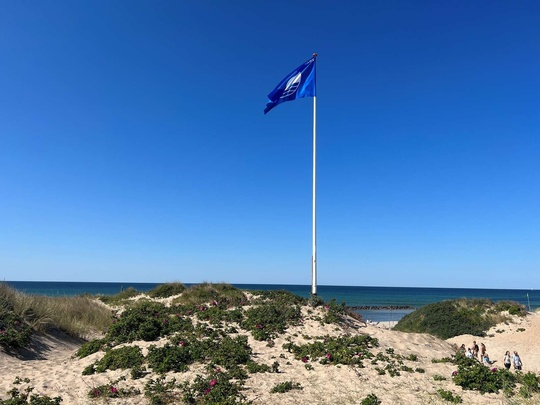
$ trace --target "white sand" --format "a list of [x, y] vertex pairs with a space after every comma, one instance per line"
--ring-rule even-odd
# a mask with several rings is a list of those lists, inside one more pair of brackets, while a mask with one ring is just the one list
[[[409, 334], [390, 330], [385, 323], [368, 326], [353, 320], [343, 329], [330, 325], [321, 326], [317, 321], [307, 321], [300, 327], [290, 328], [285, 336], [275, 340], [275, 346], [271, 349], [264, 343], [249, 338], [256, 362], [271, 365], [275, 360], [280, 363], [280, 373], [265, 373], [251, 374], [246, 383], [245, 395], [255, 404], [359, 404], [368, 394], [375, 393], [384, 404], [448, 404], [436, 395], [437, 389], [442, 388], [462, 396], [465, 404], [501, 404], [503, 400], [502, 394], [482, 394], [463, 390], [451, 382], [451, 374], [456, 368], [452, 364], [439, 363], [435, 364], [430, 360], [450, 356], [454, 351], [454, 344], [470, 346], [473, 340], [484, 343], [496, 366], [502, 368], [502, 358], [506, 350], [518, 350], [524, 364], [523, 371], [540, 372], [540, 354], [540, 315], [535, 313], [508, 325], [502, 324], [492, 329], [489, 337], [479, 338], [466, 335], [444, 341], [425, 334]], [[88, 398], [88, 393], [93, 387], [110, 382], [123, 375], [127, 376], [126, 386], [139, 387], [142, 393], [145, 383], [152, 375], [139, 380], [131, 380], [129, 370], [110, 371], [106, 373], [82, 377], [81, 371], [87, 366], [103, 356], [101, 351], [81, 360], [72, 357], [78, 346], [78, 342], [60, 336], [40, 336], [34, 348], [41, 354], [37, 358], [34, 352], [28, 352], [20, 359], [0, 351], [0, 392], [5, 399], [5, 392], [14, 387], [12, 383], [16, 376], [29, 378], [35, 388], [34, 392], [53, 397], [58, 395], [63, 397], [63, 404], [87, 404], [97, 402]], [[380, 346], [374, 352], [383, 352], [389, 347], [402, 356], [418, 355], [418, 362], [404, 361], [409, 367], [425, 369], [425, 373], [410, 373], [402, 371], [400, 376], [379, 375], [372, 365], [366, 362], [366, 368], [358, 368], [311, 363], [313, 370], [307, 370], [304, 364], [282, 349], [286, 336], [290, 336], [298, 343], [304, 342], [303, 336], [339, 335], [344, 333], [367, 334], [378, 339]], [[293, 391], [283, 394], [270, 394], [270, 390], [275, 384], [289, 380], [300, 383], [304, 388], [300, 391]], [[117, 404], [147, 404], [146, 400], [142, 394], [132, 398], [107, 399], [106, 403]], [[180, 381], [193, 378], [201, 368], [193, 365], [188, 373], [173, 374]], [[146, 355], [146, 347], [157, 342], [134, 342], [141, 346]], [[432, 378], [437, 374], [447, 377], [447, 381], [436, 381]], [[526, 330], [517, 332], [518, 327]], [[282, 353], [286, 358], [279, 358]]]

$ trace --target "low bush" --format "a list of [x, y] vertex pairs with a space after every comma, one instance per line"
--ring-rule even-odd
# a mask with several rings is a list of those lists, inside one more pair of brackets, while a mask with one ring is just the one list
[[140, 347], [136, 346], [125, 346], [120, 348], [109, 350], [102, 359], [95, 363], [95, 371], [101, 373], [107, 370], [126, 369], [140, 367], [143, 363], [144, 359]]
[[463, 402], [461, 396], [457, 395], [455, 395], [450, 391], [442, 389], [439, 389], [437, 392], [442, 399], [449, 402], [457, 404]]
[[182, 295], [174, 300], [174, 304], [182, 304], [190, 306], [197, 306], [207, 304], [214, 303], [225, 308], [230, 308], [244, 305], [247, 301], [246, 295], [240, 290], [227, 283], [220, 283], [216, 284], [208, 283], [201, 283], [193, 286], [185, 290]]
[[444, 301], [427, 305], [403, 317], [394, 328], [394, 330], [409, 332], [429, 333], [442, 339], [447, 339], [458, 335], [469, 334], [476, 336], [485, 336], [485, 332], [491, 327], [505, 319], [501, 314], [495, 310], [496, 306], [491, 300], [485, 299], [461, 299]]
[[155, 379], [151, 379], [146, 383], [144, 391], [145, 396], [149, 399], [151, 405], [175, 404], [180, 402], [180, 396], [179, 389], [174, 378], [168, 381], [166, 379], [164, 375]]
[[122, 313], [120, 318], [110, 327], [106, 336], [107, 340], [116, 344], [132, 342], [136, 340], [153, 341], [165, 334], [170, 327], [169, 325], [171, 318], [169, 315], [169, 310], [164, 304], [153, 302], [143, 301], [127, 309]]
[[118, 386], [118, 383], [125, 380], [125, 377], [122, 377], [108, 384], [104, 384], [90, 389], [88, 396], [93, 399], [104, 398], [121, 398], [132, 397], [141, 393], [138, 389], [121, 387]]
[[32, 330], [28, 324], [20, 317], [15, 314], [12, 304], [0, 296], [0, 345], [6, 349], [15, 349], [27, 346], [30, 341]]
[[370, 349], [378, 346], [378, 340], [368, 335], [357, 335], [353, 336], [325, 337], [321, 340], [303, 345], [297, 345], [290, 343], [286, 343], [283, 347], [294, 354], [295, 358], [304, 362], [318, 360], [322, 364], [326, 364], [330, 363], [334, 364], [355, 365], [362, 367], [364, 359], [370, 359], [374, 356], [370, 351]]
[[292, 390], [302, 390], [303, 388], [300, 383], [296, 383], [291, 381], [286, 381], [276, 385], [272, 388], [270, 392], [273, 393], [285, 393]]
[[184, 403], [189, 404], [211, 405], [216, 404], [239, 405], [248, 403], [241, 392], [242, 388], [242, 382], [236, 381], [226, 372], [218, 371], [205, 376], [197, 375], [192, 383], [186, 382], [182, 385]]
[[123, 290], [119, 293], [114, 295], [105, 295], [98, 297], [101, 301], [109, 305], [119, 305], [123, 303], [133, 297], [140, 295], [142, 293], [131, 287], [126, 288], [128, 289]]
[[506, 369], [489, 368], [483, 365], [476, 360], [467, 358], [462, 355], [457, 355], [455, 362], [458, 366], [458, 370], [453, 372], [452, 378], [455, 384], [460, 386], [466, 390], [475, 390], [484, 393], [497, 393], [504, 388], [507, 391], [512, 391], [516, 384], [516, 376]]
[[154, 372], [161, 373], [165, 373], [170, 371], [179, 372], [184, 372], [188, 370], [188, 366], [193, 363], [194, 359], [188, 344], [180, 346], [174, 346], [167, 344], [162, 347], [157, 347], [153, 345], [149, 347], [149, 351], [147, 357], [148, 365], [152, 368]]
[[159, 285], [153, 289], [147, 292], [147, 295], [153, 298], [164, 298], [176, 295], [183, 293], [186, 289], [185, 285], [179, 282], [174, 282], [172, 283], [167, 283]]
[[299, 324], [301, 317], [301, 311], [298, 305], [289, 306], [273, 302], [271, 302], [264, 305], [254, 306], [248, 309], [245, 314], [245, 318], [242, 324], [243, 328], [250, 331], [255, 339], [261, 341], [275, 338], [278, 335], [284, 333], [289, 325], [295, 325]]
[[364, 398], [361, 402], [361, 405], [377, 405], [381, 404], [381, 400], [374, 394], [369, 394], [368, 396]]

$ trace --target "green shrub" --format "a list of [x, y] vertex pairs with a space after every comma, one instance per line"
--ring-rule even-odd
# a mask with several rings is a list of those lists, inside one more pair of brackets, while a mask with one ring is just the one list
[[234, 382], [231, 376], [226, 372], [219, 371], [206, 376], [197, 375], [195, 379], [192, 383], [186, 382], [182, 385], [184, 403], [189, 404], [213, 405], [214, 404], [232, 405], [247, 404], [244, 397], [241, 392], [242, 386], [242, 382]]
[[336, 323], [342, 321], [343, 317], [346, 313], [345, 301], [340, 304], [337, 304], [336, 300], [332, 299], [329, 303], [325, 304], [324, 309], [325, 307], [325, 312], [322, 321], [327, 324], [331, 324]]
[[361, 405], [377, 405], [381, 404], [381, 400], [374, 394], [369, 394], [368, 396], [364, 398], [361, 402]]
[[179, 388], [176, 383], [176, 379], [174, 379], [167, 381], [164, 375], [155, 379], [151, 379], [146, 383], [144, 391], [145, 395], [149, 400], [151, 405], [174, 404], [179, 403], [180, 395], [177, 391]]
[[126, 369], [140, 367], [144, 360], [140, 347], [136, 346], [126, 346], [117, 349], [113, 349], [107, 352], [104, 357], [95, 364], [95, 370], [101, 373], [107, 370]]
[[178, 303], [190, 306], [196, 306], [214, 303], [224, 308], [230, 308], [244, 305], [247, 301], [246, 295], [240, 290], [229, 284], [223, 283], [216, 284], [208, 283], [203, 283], [191, 287], [185, 290], [182, 295], [174, 300], [174, 304]]
[[469, 390], [475, 390], [484, 393], [497, 393], [502, 389], [511, 390], [515, 387], [516, 379], [515, 375], [505, 369], [489, 368], [481, 364], [476, 360], [467, 358], [464, 356], [460, 355], [456, 357], [456, 364], [458, 364], [458, 370], [454, 372], [452, 377], [455, 384], [460, 386], [464, 389]]
[[378, 340], [368, 335], [356, 335], [352, 336], [325, 337], [322, 339], [299, 346], [291, 343], [285, 343], [284, 348], [293, 353], [296, 359], [306, 362], [310, 359], [313, 361], [319, 360], [320, 364], [336, 364], [355, 365], [363, 367], [362, 363], [364, 359], [370, 359], [374, 355], [368, 350], [378, 346]]
[[[251, 304], [256, 305], [263, 305], [271, 303], [276, 305], [287, 306], [305, 305], [308, 303], [308, 299], [299, 296], [292, 293], [288, 291], [282, 290], [257, 290], [251, 292], [255, 295], [253, 296]], [[322, 300], [317, 300], [317, 302], [322, 302]]]
[[183, 293], [186, 289], [185, 285], [176, 281], [172, 283], [167, 283], [159, 285], [153, 289], [147, 292], [147, 295], [153, 298], [164, 298]]
[[273, 393], [285, 393], [292, 390], [302, 390], [303, 388], [300, 383], [295, 383], [291, 381], [286, 381], [276, 385], [272, 388], [270, 392]]
[[250, 373], [263, 373], [270, 372], [270, 366], [269, 366], [265, 364], [259, 364], [253, 361], [248, 361], [246, 365], [247, 371]]
[[152, 368], [154, 372], [161, 373], [165, 373], [170, 371], [179, 372], [184, 372], [188, 370], [188, 365], [193, 363], [194, 359], [188, 344], [181, 346], [174, 346], [167, 344], [162, 347], [157, 347], [154, 345], [150, 345], [147, 357], [148, 365]]
[[128, 288], [115, 295], [106, 295], [98, 297], [101, 301], [109, 305], [118, 305], [131, 298], [141, 294], [141, 293], [132, 287], [128, 287]]
[[213, 363], [218, 364], [227, 368], [230, 368], [240, 364], [246, 364], [250, 359], [252, 351], [251, 347], [248, 344], [247, 336], [240, 335], [233, 338], [225, 336], [220, 342], [212, 341], [212, 346], [209, 351], [210, 358]]
[[499, 314], [492, 312], [495, 307], [492, 301], [485, 299], [473, 299], [471, 300], [461, 299], [459, 300], [450, 300], [427, 305], [403, 317], [393, 329], [405, 332], [412, 332], [429, 333], [442, 339], [447, 339], [458, 335], [469, 334], [476, 336], [485, 336], [485, 331], [503, 320]]
[[518, 380], [522, 385], [519, 391], [521, 396], [525, 398], [529, 398], [535, 393], [540, 392], [540, 377], [535, 374], [531, 372], [524, 374], [518, 374]]
[[250, 331], [255, 339], [261, 341], [275, 338], [278, 335], [284, 333], [289, 325], [295, 325], [299, 323], [301, 318], [301, 311], [299, 306], [286, 306], [282, 304], [270, 303], [252, 307], [246, 311], [246, 317], [242, 323], [243, 328]]
[[457, 404], [463, 402], [461, 396], [457, 395], [455, 395], [450, 391], [442, 389], [439, 389], [437, 392], [441, 398], [449, 402]]
[[28, 345], [32, 334], [32, 330], [28, 324], [20, 317], [14, 313], [12, 304], [0, 297], [0, 346], [1, 346], [7, 349], [14, 349], [24, 347]]
[[524, 305], [518, 303], [514, 301], [500, 301], [496, 303], [495, 307], [495, 311], [500, 312], [504, 311], [508, 311], [510, 315], [523, 316], [527, 315], [527, 311]]
[[125, 377], [122, 377], [108, 384], [104, 384], [93, 388], [88, 392], [88, 396], [93, 399], [102, 398], [123, 398], [135, 396], [140, 394], [139, 390], [131, 388], [118, 387], [118, 383], [125, 380]]
[[99, 351], [103, 348], [105, 344], [105, 340], [103, 339], [99, 339], [87, 342], [80, 347], [75, 354], [77, 357], [82, 358], [86, 357]]
[[114, 344], [129, 343], [137, 340], [152, 341], [166, 334], [170, 327], [169, 322], [175, 322], [175, 318], [169, 316], [170, 310], [161, 303], [143, 301], [127, 309], [122, 313], [120, 318], [109, 328], [106, 338], [109, 342], [114, 342]]

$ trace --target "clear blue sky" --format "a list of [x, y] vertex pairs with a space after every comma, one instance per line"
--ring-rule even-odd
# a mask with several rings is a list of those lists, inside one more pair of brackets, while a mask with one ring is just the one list
[[0, 3], [0, 279], [65, 281], [202, 282], [311, 284], [311, 240], [312, 98], [285, 103], [263, 116], [267, 95], [284, 76], [317, 52], [318, 158], [318, 264], [320, 285], [539, 288], [540, 272], [540, 4], [536, 1], [424, 1], [78, 1], [4, 1]]

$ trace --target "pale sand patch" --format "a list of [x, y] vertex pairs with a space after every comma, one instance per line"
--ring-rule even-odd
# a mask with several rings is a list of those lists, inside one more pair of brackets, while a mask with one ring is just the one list
[[[516, 319], [515, 323], [498, 325], [489, 332], [490, 337], [476, 338], [466, 335], [453, 338], [446, 341], [424, 334], [409, 334], [386, 329], [384, 324], [375, 326], [367, 325], [351, 319], [344, 329], [331, 325], [324, 325], [309, 319], [301, 326], [290, 328], [285, 335], [275, 339], [275, 347], [268, 347], [266, 342], [256, 341], [249, 336], [249, 342], [253, 349], [255, 362], [271, 365], [278, 360], [281, 373], [252, 374], [246, 383], [245, 395], [255, 404], [358, 404], [370, 393], [376, 394], [384, 404], [446, 404], [436, 394], [437, 389], [441, 388], [462, 396], [464, 404], [501, 404], [503, 400], [502, 393], [481, 395], [476, 392], [464, 391], [452, 383], [450, 376], [455, 366], [443, 363], [432, 363], [431, 360], [449, 356], [454, 353], [454, 344], [471, 344], [472, 340], [485, 343], [489, 354], [498, 361], [495, 365], [502, 367], [502, 356], [506, 350], [517, 350], [522, 356], [525, 371], [539, 371], [540, 345], [537, 338], [540, 333], [540, 314], [534, 313], [523, 319]], [[16, 376], [29, 378], [37, 393], [50, 396], [63, 396], [63, 404], [88, 404], [97, 403], [87, 397], [92, 387], [108, 383], [123, 375], [128, 377], [125, 385], [143, 390], [146, 382], [156, 375], [150, 375], [139, 380], [130, 380], [129, 371], [114, 371], [88, 376], [81, 376], [82, 369], [103, 356], [102, 352], [80, 359], [72, 357], [80, 343], [61, 335], [39, 337], [34, 346], [35, 351], [19, 358], [0, 352], [0, 392], [5, 399], [5, 392], [13, 387], [12, 382]], [[309, 370], [282, 347], [289, 337], [298, 344], [309, 341], [308, 336], [337, 336], [344, 333], [357, 334], [367, 334], [378, 339], [381, 345], [372, 352], [384, 352], [390, 348], [402, 356], [417, 355], [418, 361], [404, 361], [411, 368], [423, 368], [425, 373], [410, 373], [402, 371], [400, 376], [379, 375], [373, 366], [366, 361], [366, 368], [356, 368], [345, 366], [322, 365], [316, 362], [310, 363], [314, 370]], [[296, 381], [303, 386], [303, 390], [279, 394], [270, 394], [271, 387], [283, 381]], [[194, 378], [196, 374], [204, 372], [202, 366], [192, 366], [188, 373], [169, 373], [168, 378], [176, 377], [178, 381]], [[105, 403], [116, 404], [148, 404], [143, 395], [127, 399], [109, 399]], [[163, 339], [157, 342], [133, 342], [142, 348], [145, 355], [151, 344], [161, 345], [165, 343]], [[447, 381], [436, 381], [432, 378], [436, 374], [446, 377]], [[525, 328], [524, 332], [518, 332], [517, 328]], [[305, 319], [308, 315], [304, 307]]]

